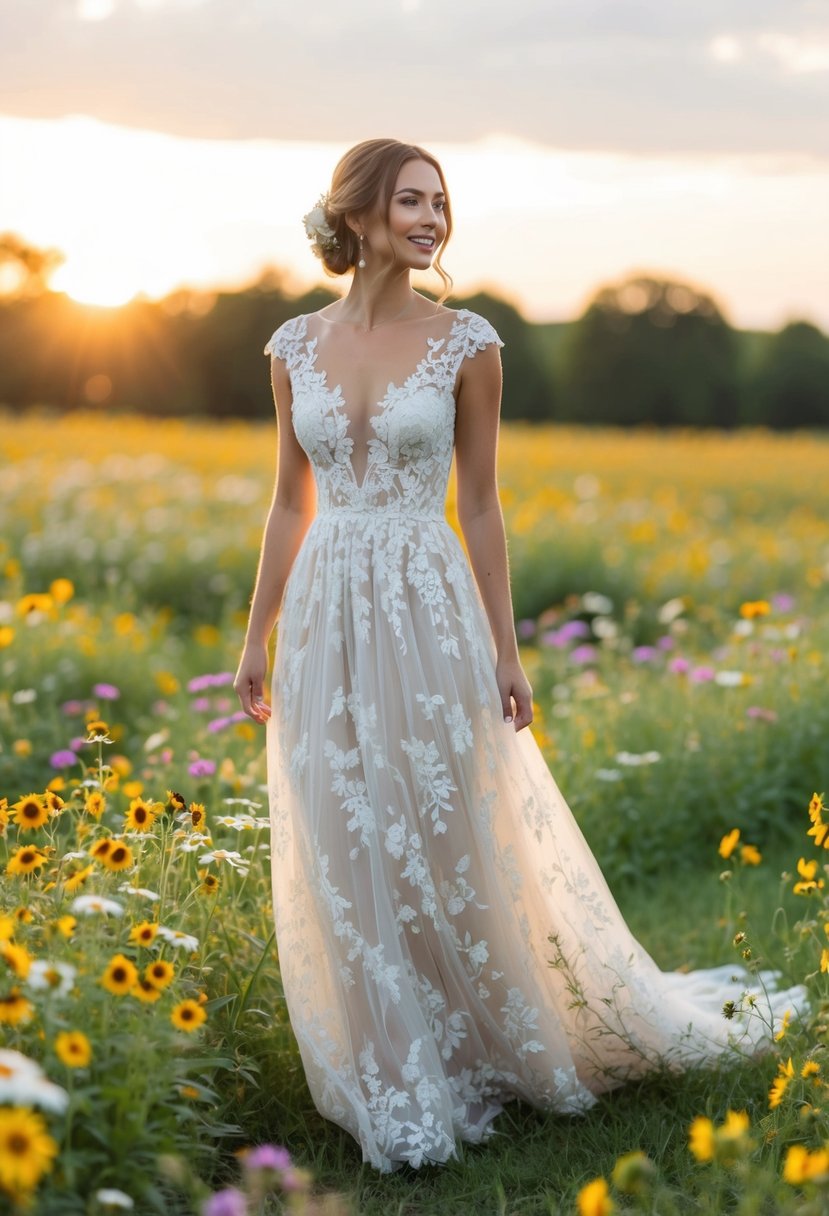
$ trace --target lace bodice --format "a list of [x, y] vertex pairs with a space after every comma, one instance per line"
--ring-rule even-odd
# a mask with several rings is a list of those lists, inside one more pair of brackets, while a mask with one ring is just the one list
[[368, 440], [364, 476], [358, 482], [353, 461], [355, 442], [351, 435], [341, 385], [329, 386], [325, 370], [317, 366], [317, 338], [308, 337], [308, 313], [290, 319], [277, 329], [263, 350], [286, 361], [292, 388], [292, 419], [297, 438], [313, 466], [320, 514], [332, 511], [386, 511], [433, 518], [442, 516], [454, 442], [455, 405], [454, 390], [462, 360], [491, 343], [504, 344], [487, 319], [467, 309], [458, 309], [447, 337], [426, 339], [427, 351], [412, 373], [398, 383], [391, 383], [368, 423], [374, 435]]

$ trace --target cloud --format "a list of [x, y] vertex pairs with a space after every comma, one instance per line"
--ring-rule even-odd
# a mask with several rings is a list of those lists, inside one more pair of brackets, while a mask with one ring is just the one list
[[685, 152], [800, 152], [829, 158], [829, 127], [824, 118], [829, 87], [829, 15], [819, 0], [704, 0], [676, 6], [649, 0], [586, 0], [552, 4], [551, 0], [352, 0], [317, 0], [311, 5], [286, 0], [43, 0], [36, 4], [0, 0], [0, 112], [36, 118], [84, 112], [110, 122], [205, 138], [351, 141], [381, 134], [421, 142], [466, 142], [496, 131], [555, 147], [655, 154]]

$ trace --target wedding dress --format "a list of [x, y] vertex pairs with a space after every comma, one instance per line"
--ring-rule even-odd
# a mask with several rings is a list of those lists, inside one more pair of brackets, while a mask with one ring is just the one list
[[[293, 431], [313, 466], [318, 510], [290, 571], [279, 617], [267, 738], [274, 920], [285, 998], [313, 1100], [321, 1113], [357, 1138], [365, 1160], [382, 1172], [457, 1157], [457, 1142], [486, 1140], [504, 1103], [516, 1097], [551, 1111], [577, 1115], [596, 1103], [596, 1096], [655, 1067], [711, 1062], [737, 1042], [750, 1052], [764, 1049], [784, 1010], [803, 1005], [803, 989], [766, 993], [758, 980], [730, 965], [687, 974], [662, 972], [632, 936], [530, 730], [503, 723], [492, 634], [465, 552], [443, 513], [454, 443], [455, 389], [462, 363], [501, 338], [483, 317], [465, 308], [437, 313], [427, 340], [421, 323], [406, 332], [420, 341], [421, 362], [410, 361], [369, 415], [370, 439], [356, 443], [348, 397], [318, 364], [320, 314], [295, 316], [277, 329], [264, 351], [285, 361], [291, 378]], [[757, 1013], [725, 1020], [722, 1004], [749, 989], [758, 995]]]

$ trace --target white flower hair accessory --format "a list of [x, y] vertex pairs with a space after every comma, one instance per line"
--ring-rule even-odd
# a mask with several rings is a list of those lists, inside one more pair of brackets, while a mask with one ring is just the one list
[[316, 204], [303, 218], [306, 233], [312, 243], [312, 250], [316, 256], [321, 257], [323, 252], [338, 249], [340, 244], [333, 230], [327, 222], [324, 210], [328, 200], [328, 194], [322, 194]]

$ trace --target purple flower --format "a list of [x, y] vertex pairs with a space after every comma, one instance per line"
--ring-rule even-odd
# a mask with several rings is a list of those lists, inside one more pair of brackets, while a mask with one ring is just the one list
[[196, 712], [205, 712], [209, 710], [211, 705], [209, 697], [196, 697], [191, 704], [191, 708]]
[[292, 1163], [289, 1151], [283, 1147], [265, 1144], [256, 1147], [249, 1151], [243, 1158], [243, 1166], [249, 1170], [262, 1169], [280, 1171], [291, 1168]]
[[777, 721], [778, 714], [773, 709], [757, 706], [749, 706], [746, 710], [747, 717], [754, 719], [758, 719], [772, 723]]
[[517, 633], [519, 638], [525, 640], [534, 636], [536, 632], [536, 624], [534, 620], [525, 618], [518, 621], [517, 626]]
[[703, 665], [695, 668], [690, 673], [690, 678], [692, 682], [699, 683], [709, 682], [715, 678], [715, 671], [712, 667]]
[[61, 705], [61, 712], [68, 716], [77, 716], [83, 713], [85, 707], [84, 702], [77, 700], [68, 700]]
[[74, 750], [65, 749], [54, 752], [50, 758], [50, 765], [54, 768], [58, 769], [68, 767], [76, 763], [77, 758]]
[[112, 701], [119, 699], [120, 695], [119, 689], [113, 685], [106, 683], [96, 683], [92, 689], [93, 695], [103, 700]]
[[595, 646], [588, 644], [583, 644], [574, 648], [570, 653], [569, 657], [571, 662], [579, 664], [594, 662], [598, 656], [598, 652]]
[[676, 656], [669, 661], [668, 666], [668, 670], [674, 674], [683, 675], [688, 673], [691, 666], [689, 660], [681, 656]]
[[653, 646], [646, 645], [642, 645], [633, 648], [631, 652], [631, 657], [634, 662], [648, 662], [655, 658], [658, 652]]
[[160, 759], [163, 764], [169, 764], [173, 758], [173, 748], [167, 747], [162, 749], [160, 755]]
[[202, 1216], [246, 1216], [247, 1210], [247, 1200], [245, 1195], [236, 1188], [229, 1188], [216, 1193], [204, 1202], [202, 1206]]
[[774, 609], [780, 612], [785, 613], [791, 611], [795, 605], [795, 600], [793, 596], [787, 593], [779, 593], [772, 596], [771, 603]]
[[188, 769], [189, 774], [194, 777], [211, 776], [216, 772], [216, 765], [215, 761], [204, 758], [198, 758], [191, 763]]
[[563, 643], [579, 637], [587, 637], [591, 635], [591, 630], [589, 625], [584, 621], [580, 619], [573, 619], [563, 624], [558, 631], [558, 637]]
[[211, 733], [218, 733], [230, 724], [231, 719], [226, 716], [213, 719], [207, 723], [207, 731]]
[[87, 745], [87, 736], [76, 736], [71, 739], [68, 746], [75, 752], [79, 751]]
[[208, 688], [221, 686], [231, 684], [235, 678], [233, 673], [226, 672], [211, 674], [206, 674], [192, 678], [187, 685], [187, 691], [193, 693], [206, 691]]
[[666, 651], [674, 649], [675, 645], [675, 641], [673, 637], [669, 635], [662, 635], [657, 641], [656, 646], [661, 650]]

